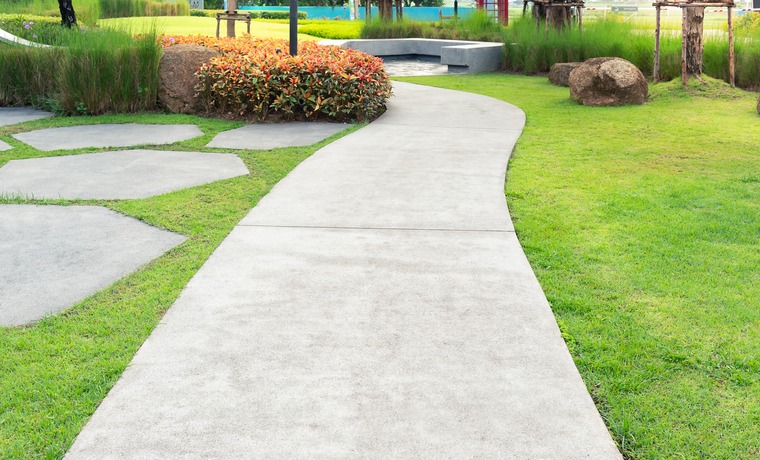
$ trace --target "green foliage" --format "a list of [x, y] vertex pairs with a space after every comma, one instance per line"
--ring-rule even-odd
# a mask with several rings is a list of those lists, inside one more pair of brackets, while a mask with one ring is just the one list
[[0, 49], [0, 105], [30, 105], [42, 107], [66, 114], [98, 114], [112, 112], [134, 112], [154, 109], [158, 84], [158, 68], [161, 52], [155, 33], [133, 38], [130, 33], [114, 31], [89, 31], [67, 30], [62, 32], [54, 47], [45, 49], [14, 47]]
[[204, 0], [204, 9], [209, 10], [220, 10], [224, 9], [224, 0]]
[[386, 22], [376, 18], [364, 25], [361, 31], [361, 38], [373, 39], [384, 38], [421, 38], [442, 39], [487, 41], [498, 42], [502, 40], [502, 27], [493, 21], [483, 11], [477, 11], [457, 21], [431, 22], [414, 21], [405, 19], [401, 21]]
[[307, 20], [299, 23], [299, 32], [313, 36], [328, 39], [350, 39], [359, 38], [362, 28], [364, 23], [359, 21], [327, 20]]
[[[595, 57], [620, 57], [634, 63], [647, 77], [652, 75], [654, 55], [654, 36], [650, 33], [637, 30], [632, 24], [622, 23], [615, 19], [609, 20], [587, 21], [584, 25], [582, 33], [575, 27], [560, 31], [552, 29], [537, 32], [535, 22], [528, 18], [515, 21], [512, 26], [504, 30], [504, 41], [506, 45], [506, 69], [513, 71], [531, 73], [548, 72], [554, 63], [580, 61]], [[745, 88], [760, 88], [760, 40], [745, 38], [736, 40], [736, 84]], [[725, 37], [707, 34], [704, 39], [704, 74], [728, 81], [728, 45]], [[681, 47], [680, 36], [665, 33], [661, 39], [661, 65], [660, 76], [662, 80], [670, 80], [680, 75], [680, 61]]]
[[12, 34], [30, 41], [45, 44], [52, 44], [57, 43], [62, 39], [62, 35], [68, 31], [61, 27], [61, 22], [60, 17], [56, 18], [51, 17], [22, 14], [14, 15], [0, 14], [0, 28]]
[[576, 363], [589, 390], [626, 459], [760, 459], [760, 307], [760, 247], [760, 156], [760, 121], [755, 110], [757, 96], [714, 80], [682, 90], [678, 81], [651, 86], [652, 101], [637, 107], [584, 107], [569, 99], [567, 88], [554, 87], [544, 78], [499, 74], [471, 76], [408, 78], [403, 80], [484, 94], [516, 105], [525, 111], [528, 121], [510, 161], [505, 191], [517, 235], [562, 327]]
[[[100, 18], [143, 16], [188, 16], [190, 10], [188, 0], [74, 0], [73, 5], [79, 22], [92, 25]], [[57, 0], [0, 0], [0, 4], [4, 13], [14, 13], [33, 14], [60, 18]]]
[[[256, 12], [252, 12], [252, 18], [255, 17], [263, 19], [281, 20], [285, 19], [289, 20], [289, 11], [258, 11]], [[298, 19], [307, 19], [307, 13], [303, 11], [298, 11]]]
[[287, 52], [289, 45], [285, 40], [216, 39], [198, 36], [164, 38], [165, 47], [188, 42], [218, 49], [223, 55], [202, 66], [196, 74], [200, 82], [196, 87], [199, 99], [210, 112], [230, 113], [260, 119], [274, 117], [286, 119], [324, 117], [341, 121], [374, 119], [384, 111], [386, 100], [391, 96], [391, 86], [380, 59], [357, 51], [333, 46], [321, 46], [309, 41], [299, 42], [298, 56], [290, 56]]
[[735, 28], [737, 35], [760, 37], [760, 12], [748, 12], [736, 18]]
[[201, 10], [191, 9], [189, 14], [190, 16], [199, 17], [212, 17], [214, 13], [208, 13], [204, 10]]

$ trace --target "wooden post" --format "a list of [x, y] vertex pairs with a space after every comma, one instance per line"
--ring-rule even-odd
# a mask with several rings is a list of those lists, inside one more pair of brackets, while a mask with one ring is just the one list
[[685, 88], [688, 80], [686, 70], [686, 48], [688, 21], [687, 15], [686, 8], [681, 8], [682, 12], [682, 47], [681, 66], [682, 86]]
[[[235, 19], [227, 19], [227, 37], [236, 37], [235, 28]], [[228, 0], [227, 3], [228, 6], [227, 11], [228, 14], [235, 14], [237, 9], [237, 0]]]
[[732, 14], [732, 8], [730, 5], [728, 8], [728, 17], [729, 59], [729, 78], [731, 87], [735, 87], [735, 61], [734, 38], [734, 28]]
[[579, 28], [579, 33], [583, 34], [582, 33], [582, 28], [583, 24], [582, 20], [583, 10], [583, 5], [577, 7], [578, 24]]
[[656, 18], [655, 41], [654, 61], [653, 76], [653, 80], [655, 83], [659, 81], [660, 61], [660, 44], [661, 22], [661, 7], [658, 3], [656, 6]]

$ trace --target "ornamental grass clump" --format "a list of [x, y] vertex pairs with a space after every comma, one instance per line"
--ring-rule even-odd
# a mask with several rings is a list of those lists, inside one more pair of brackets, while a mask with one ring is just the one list
[[289, 43], [283, 40], [242, 38], [236, 39], [226, 38], [218, 39], [198, 36], [164, 37], [164, 47], [179, 44], [196, 44], [219, 50], [222, 55], [201, 67], [197, 73], [198, 81], [196, 88], [200, 102], [209, 112], [256, 119], [305, 119], [326, 118], [339, 121], [359, 121], [377, 118], [385, 109], [385, 102], [391, 94], [391, 84], [387, 76], [381, 59], [356, 51], [333, 46], [322, 46], [312, 42], [300, 42], [297, 56], [288, 55]]

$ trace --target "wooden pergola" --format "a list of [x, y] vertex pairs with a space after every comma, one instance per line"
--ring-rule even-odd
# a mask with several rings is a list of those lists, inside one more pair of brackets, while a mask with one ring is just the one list
[[[690, 63], [687, 62], [687, 46], [696, 46], [703, 47], [702, 38], [702, 31], [700, 23], [699, 38], [698, 43], [689, 43], [689, 36], [693, 35], [690, 22], [687, 17], [687, 12], [689, 8], [727, 8], [727, 13], [729, 48], [729, 82], [733, 88], [735, 85], [735, 64], [733, 12], [735, 5], [733, 1], [714, 2], [662, 1], [658, 1], [652, 4], [656, 9], [655, 52], [654, 57], [653, 78], [654, 82], [659, 81], [660, 63], [661, 8], [666, 7], [677, 7], [682, 9], [682, 50], [681, 63], [682, 83], [685, 87], [691, 73], [688, 68]], [[701, 68], [701, 50], [699, 66]]]

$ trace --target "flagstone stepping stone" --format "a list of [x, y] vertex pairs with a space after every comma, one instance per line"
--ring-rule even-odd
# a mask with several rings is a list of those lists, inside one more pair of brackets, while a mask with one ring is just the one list
[[127, 147], [141, 145], [165, 145], [194, 138], [203, 134], [196, 125], [161, 125], [139, 124], [100, 124], [91, 125], [51, 128], [38, 130], [16, 134], [13, 137], [40, 150], [47, 151], [93, 147], [97, 148], [118, 147]]
[[102, 207], [78, 206], [0, 205], [0, 326], [22, 325], [38, 320], [46, 315], [60, 312], [136, 270], [184, 241], [184, 236], [158, 229]]
[[284, 147], [307, 146], [323, 140], [351, 126], [347, 124], [320, 122], [294, 122], [278, 124], [253, 124], [218, 134], [206, 147], [237, 149], [268, 149]]
[[0, 107], [0, 126], [11, 125], [34, 120], [52, 117], [54, 114], [47, 112], [25, 107]]
[[89, 199], [124, 199], [143, 198], [247, 174], [248, 170], [242, 161], [234, 154], [141, 150], [131, 150], [18, 160], [10, 161], [0, 169], [0, 194], [38, 198]]
[[13, 148], [12, 146], [0, 140], [0, 151], [5, 151], [9, 150]]

